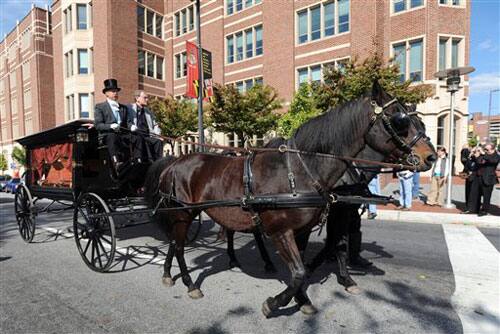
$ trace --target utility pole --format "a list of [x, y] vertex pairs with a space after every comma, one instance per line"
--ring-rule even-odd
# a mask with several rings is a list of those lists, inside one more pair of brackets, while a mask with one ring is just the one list
[[205, 142], [204, 136], [203, 121], [203, 86], [204, 88], [203, 79], [203, 68], [202, 64], [203, 62], [202, 55], [201, 34], [200, 11], [200, 0], [195, 0], [196, 16], [197, 44], [198, 48], [198, 111], [198, 130], [199, 138], [198, 142], [202, 145], [199, 146], [199, 151], [202, 152], [204, 151], [204, 146], [202, 146]]

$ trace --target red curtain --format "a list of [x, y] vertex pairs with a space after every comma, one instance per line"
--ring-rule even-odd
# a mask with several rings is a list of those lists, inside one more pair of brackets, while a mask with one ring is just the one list
[[31, 165], [34, 172], [33, 182], [37, 182], [42, 177], [45, 164], [50, 166], [49, 172], [45, 176], [46, 181], [51, 184], [63, 185], [67, 185], [71, 183], [72, 175], [72, 155], [73, 143], [63, 143], [35, 149], [31, 151]]

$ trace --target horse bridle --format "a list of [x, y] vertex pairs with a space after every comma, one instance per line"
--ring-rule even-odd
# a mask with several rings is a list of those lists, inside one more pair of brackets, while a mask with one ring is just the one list
[[[418, 166], [420, 163], [420, 158], [414, 152], [413, 148], [419, 140], [425, 137], [425, 132], [418, 130], [413, 139], [408, 143], [405, 142], [398, 133], [392, 124], [390, 119], [385, 112], [392, 104], [400, 102], [395, 98], [381, 106], [379, 106], [376, 101], [371, 100], [371, 104], [373, 107], [373, 116], [367, 133], [369, 132], [377, 120], [381, 120], [386, 130], [390, 135], [392, 140], [398, 149], [404, 153], [404, 155], [394, 160], [401, 163], [401, 162], [405, 161], [412, 166]], [[410, 116], [410, 122], [417, 128], [412, 119]], [[411, 115], [405, 113], [406, 115], [411, 116]]]

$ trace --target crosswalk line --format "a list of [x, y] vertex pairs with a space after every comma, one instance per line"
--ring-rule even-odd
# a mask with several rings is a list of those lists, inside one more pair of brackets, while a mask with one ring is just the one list
[[465, 333], [500, 333], [500, 277], [499, 273], [500, 265], [500, 254], [496, 249], [476, 227], [459, 225], [442, 225], [448, 249], [449, 256], [455, 279], [455, 291], [452, 297], [452, 305], [459, 316]]

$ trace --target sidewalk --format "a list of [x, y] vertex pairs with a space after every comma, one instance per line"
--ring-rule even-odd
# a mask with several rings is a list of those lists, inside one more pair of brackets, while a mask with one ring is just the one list
[[[492, 194], [490, 214], [486, 216], [481, 217], [471, 214], [460, 214], [465, 207], [465, 191], [464, 180], [457, 177], [453, 177], [452, 198], [452, 202], [457, 207], [453, 209], [447, 209], [437, 206], [428, 206], [423, 203], [430, 188], [430, 183], [429, 178], [422, 177], [420, 181], [420, 200], [413, 200], [411, 211], [398, 211], [394, 205], [381, 206], [377, 206], [377, 215], [376, 219], [405, 222], [451, 224], [470, 224], [482, 227], [495, 227], [500, 228], [500, 189], [495, 187]], [[399, 198], [399, 182], [395, 178], [382, 189], [382, 195], [391, 196], [395, 198]]]

